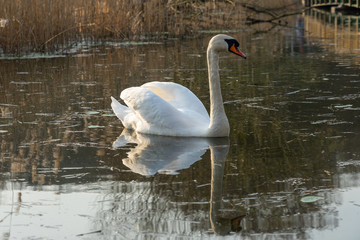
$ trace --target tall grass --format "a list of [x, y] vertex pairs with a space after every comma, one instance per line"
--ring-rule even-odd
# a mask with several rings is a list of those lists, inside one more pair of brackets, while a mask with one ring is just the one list
[[230, 1], [177, 0], [59, 0], [0, 0], [0, 54], [21, 54], [29, 52], [49, 52], [66, 48], [79, 41], [99, 41], [109, 39], [130, 39], [157, 36], [181, 36], [187, 34], [192, 34], [198, 30], [217, 28], [229, 28], [232, 20], [241, 20], [241, 13], [234, 3]]

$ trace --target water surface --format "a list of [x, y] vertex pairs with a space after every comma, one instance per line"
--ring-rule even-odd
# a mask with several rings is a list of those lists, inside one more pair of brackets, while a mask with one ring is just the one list
[[207, 85], [206, 46], [211, 36], [190, 40], [169, 40], [165, 42], [101, 47], [85, 47], [77, 54], [62, 57], [14, 60], [0, 60], [0, 139], [1, 143], [0, 202], [0, 234], [3, 239], [215, 239], [357, 239], [360, 233], [357, 223], [360, 212], [360, 71], [360, 47], [347, 27], [337, 29], [335, 36], [341, 36], [342, 42], [322, 36], [321, 31], [329, 25], [313, 15], [295, 17], [291, 24], [306, 28], [278, 28], [267, 33], [257, 34], [247, 31], [232, 34], [239, 40], [241, 48], [248, 56], [246, 60], [224, 54], [220, 62], [223, 94], [231, 129], [230, 138], [221, 139], [176, 138], [149, 136], [126, 131], [110, 109], [110, 95], [118, 98], [122, 89], [150, 81], [174, 81], [191, 89], [209, 107], [209, 97]]

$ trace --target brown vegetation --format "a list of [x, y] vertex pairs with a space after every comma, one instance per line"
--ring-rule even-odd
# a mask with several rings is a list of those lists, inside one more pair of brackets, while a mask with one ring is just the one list
[[29, 0], [25, 1], [19, 0], [0, 0], [0, 55], [13, 54], [17, 55], [32, 52], [53, 52], [59, 50], [64, 50], [80, 42], [99, 42], [107, 40], [142, 39], [152, 37], [162, 38], [166, 37], [193, 36], [201, 31], [217, 29], [237, 29], [244, 24], [245, 19], [251, 18], [254, 13], [259, 16], [258, 11], [263, 9], [265, 15], [277, 14], [294, 5], [294, 0], [283, 0], [271, 1], [270, 7], [265, 5], [267, 1], [223, 0], [94, 0], [54, 0], [50, 1], [36, 0]]
[[76, 42], [87, 41], [97, 41], [107, 39], [129, 39], [155, 36], [179, 36], [192, 33], [200, 29], [209, 29], [219, 27], [229, 27], [229, 20], [240, 16], [240, 12], [235, 10], [235, 5], [230, 2], [210, 2], [195, 0], [151, 0], [147, 1], [135, 0], [96, 0], [92, 1], [82, 0], [77, 1], [69, 0], [55, 0], [51, 1], [35, 0], [19, 1], [0, 0], [0, 21], [0, 48], [3, 54], [13, 53], [17, 54], [25, 52], [47, 52], [66, 48]]

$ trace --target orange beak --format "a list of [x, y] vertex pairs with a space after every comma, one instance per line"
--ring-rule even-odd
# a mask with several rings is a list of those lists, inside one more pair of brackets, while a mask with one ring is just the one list
[[246, 59], [246, 55], [238, 49], [235, 45], [234, 43], [230, 48], [229, 51], [234, 53], [235, 54], [244, 58], [245, 59]]

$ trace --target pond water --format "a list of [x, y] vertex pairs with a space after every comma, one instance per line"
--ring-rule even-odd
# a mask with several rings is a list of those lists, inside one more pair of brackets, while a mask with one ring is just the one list
[[209, 107], [206, 58], [205, 52], [210, 35], [203, 38], [183, 40], [175, 39], [162, 42], [127, 43], [102, 47], [82, 47], [78, 53], [56, 58], [0, 59], [0, 139], [1, 143], [0, 182], [0, 238], [9, 239], [257, 239], [358, 239], [360, 210], [360, 47], [357, 33], [341, 21], [334, 27], [316, 14], [295, 17], [291, 23], [305, 28], [277, 28], [265, 33], [246, 31], [230, 34], [239, 40], [241, 48], [249, 57], [245, 60], [229, 54], [222, 56], [220, 66], [224, 101], [231, 128], [230, 137], [217, 139], [177, 138], [142, 135], [124, 130], [120, 122], [112, 113], [110, 106], [110, 95], [118, 98], [122, 89], [152, 81], [174, 81], [189, 88]]

